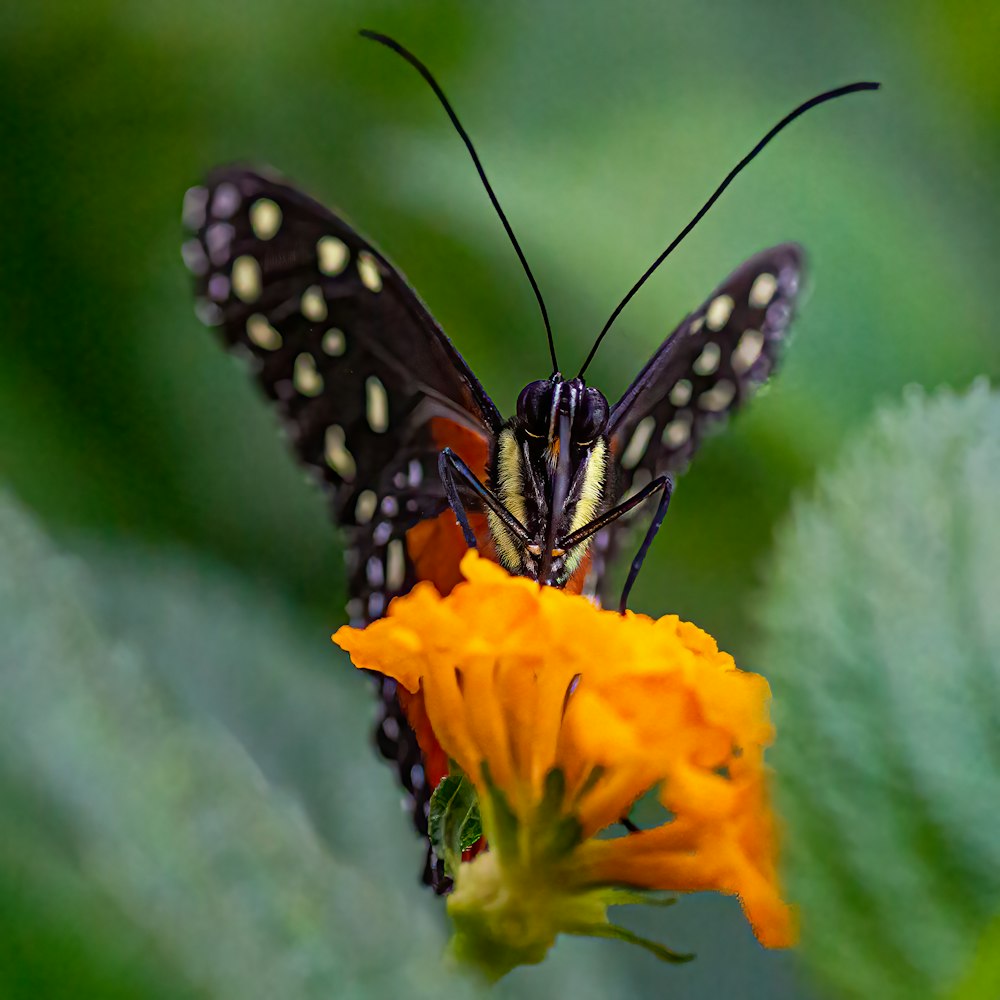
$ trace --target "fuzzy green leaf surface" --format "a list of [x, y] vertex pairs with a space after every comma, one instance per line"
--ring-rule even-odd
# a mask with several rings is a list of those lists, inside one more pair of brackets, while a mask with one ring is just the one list
[[759, 664], [772, 682], [779, 737], [771, 760], [777, 772], [790, 894], [802, 907], [802, 946], [806, 960], [838, 997], [917, 998], [939, 995], [959, 980], [991, 918], [1000, 910], [1000, 397], [980, 383], [965, 395], [909, 393], [903, 405], [885, 410], [819, 482], [811, 498], [799, 503], [779, 540], [766, 607], [767, 637]]
[[[438, 963], [444, 937], [434, 923], [408, 910], [403, 901], [333, 855], [289, 793], [271, 782], [233, 734], [206, 716], [189, 712], [156, 676], [136, 647], [105, 632], [89, 600], [95, 586], [78, 562], [59, 555], [23, 512], [8, 502], [0, 503], [0, 775], [5, 805], [0, 821], [0, 877], [37, 904], [37, 919], [61, 950], [95, 955], [84, 981], [99, 995], [245, 997], [360, 997], [390, 995], [439, 995], [446, 978]], [[20, 995], [31, 977], [54, 997], [58, 970], [7, 951], [0, 972], [4, 996]], [[117, 967], [128, 977], [113, 993], [102, 987]], [[456, 979], [444, 987], [460, 996], [466, 987]], [[391, 963], [385, 957], [386, 935], [395, 941]]]

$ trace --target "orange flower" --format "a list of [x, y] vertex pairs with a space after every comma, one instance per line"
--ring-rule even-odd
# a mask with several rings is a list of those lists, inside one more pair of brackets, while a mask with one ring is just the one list
[[[444, 598], [427, 582], [391, 604], [388, 616], [361, 630], [344, 627], [333, 637], [358, 666], [393, 676], [407, 691], [421, 694], [429, 725], [454, 767], [473, 783], [489, 848], [467, 864], [453, 863], [456, 887], [448, 906], [457, 928], [453, 949], [500, 974], [519, 962], [540, 960], [558, 932], [630, 935], [607, 922], [607, 905], [637, 901], [637, 890], [715, 890], [738, 895], [759, 941], [772, 948], [794, 943], [794, 921], [776, 883], [774, 824], [767, 797], [763, 750], [774, 735], [766, 713], [770, 690], [763, 677], [740, 671], [709, 635], [672, 615], [659, 619], [599, 610], [585, 598], [515, 577], [471, 552], [461, 562], [465, 581]], [[626, 818], [638, 799], [653, 790], [669, 817], [655, 827], [612, 838], [594, 836]]]

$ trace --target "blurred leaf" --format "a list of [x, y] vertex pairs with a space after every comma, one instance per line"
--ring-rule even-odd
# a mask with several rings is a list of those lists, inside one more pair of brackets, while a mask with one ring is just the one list
[[[44, 840], [68, 873], [67, 885], [80, 878], [100, 893], [151, 949], [151, 962], [177, 970], [165, 992], [230, 997], [386, 996], [406, 990], [408, 995], [440, 995], [441, 930], [328, 853], [288, 797], [275, 789], [231, 736], [208, 720], [187, 715], [162, 689], [133, 648], [109, 640], [95, 624], [86, 597], [92, 586], [76, 565], [55, 553], [21, 512], [5, 501], [0, 508], [0, 633], [3, 637], [0, 749], [4, 786], [36, 809]], [[7, 878], [13, 863], [26, 893], [35, 868], [23, 864], [23, 851], [0, 854]], [[55, 906], [61, 897], [40, 883], [38, 897]], [[6, 832], [25, 820], [21, 811], [2, 820]], [[455, 980], [446, 987], [461, 996], [465, 985]], [[386, 940], [392, 940], [393, 961], [385, 961]]]
[[761, 660], [773, 685], [779, 736], [773, 757], [787, 828], [788, 875], [793, 896], [803, 908], [803, 948], [809, 964], [845, 997], [929, 997], [958, 978], [986, 924], [1000, 907], [1000, 619], [1000, 399], [980, 383], [963, 398], [944, 392], [931, 399], [912, 391], [902, 407], [883, 413], [821, 481], [812, 500], [799, 503], [780, 540], [766, 612], [768, 634]]
[[983, 934], [976, 947], [972, 960], [962, 976], [958, 986], [947, 994], [949, 1000], [995, 1000], [1000, 994], [1000, 918], [995, 918]]
[[182, 552], [138, 546], [112, 546], [90, 538], [73, 538], [71, 547], [84, 558], [95, 585], [90, 593], [94, 610], [108, 631], [138, 649], [158, 680], [187, 712], [221, 725], [243, 747], [267, 778], [301, 804], [317, 832], [338, 856], [378, 872], [385, 883], [397, 882], [408, 889], [407, 907], [439, 912], [440, 906], [418, 888], [416, 874], [423, 863], [423, 848], [399, 807], [399, 792], [391, 770], [377, 760], [371, 740], [377, 710], [371, 683], [329, 639], [339, 611], [318, 620], [303, 614], [272, 588], [252, 585], [231, 570]]

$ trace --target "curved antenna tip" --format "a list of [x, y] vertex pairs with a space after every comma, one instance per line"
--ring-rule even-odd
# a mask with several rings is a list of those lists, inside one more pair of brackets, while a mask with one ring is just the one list
[[614, 309], [598, 335], [576, 377], [582, 378], [609, 330], [619, 315], [637, 292], [669, 255], [693, 229], [715, 203], [735, 178], [764, 148], [777, 135], [787, 126], [806, 112], [821, 104], [856, 92], [879, 90], [882, 83], [871, 81], [862, 81], [834, 88], [819, 94], [799, 105], [772, 127], [727, 175], [702, 207], [667, 247], [657, 257]]
[[559, 371], [552, 328], [542, 294], [514, 232], [486, 175], [485, 170], [470, 138], [439, 84], [425, 64], [399, 42], [387, 35], [368, 29], [360, 29], [359, 34], [363, 37], [380, 43], [399, 55], [415, 69], [432, 90], [468, 151], [478, 175], [509, 239], [535, 296], [546, 333], [548, 348], [554, 372]]

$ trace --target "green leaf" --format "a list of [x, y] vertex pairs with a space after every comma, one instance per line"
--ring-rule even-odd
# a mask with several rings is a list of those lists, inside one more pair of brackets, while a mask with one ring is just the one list
[[901, 407], [883, 413], [820, 482], [812, 499], [798, 503], [780, 538], [765, 611], [767, 634], [760, 665], [773, 684], [778, 737], [771, 760], [777, 771], [789, 887], [802, 909], [803, 954], [814, 969], [844, 997], [916, 998], [934, 995], [957, 980], [990, 918], [1000, 910], [1000, 472], [1000, 399], [979, 384], [966, 395], [911, 393]]
[[956, 988], [947, 994], [947, 1000], [995, 1000], [1000, 994], [1000, 917], [996, 917], [989, 925], [977, 944], [971, 962], [963, 974]]
[[[94, 945], [98, 967], [77, 982], [92, 984], [130, 953], [129, 991], [94, 990], [100, 995], [345, 997], [466, 993], [463, 982], [446, 978], [438, 961], [444, 944], [440, 928], [401, 896], [333, 856], [287, 789], [273, 783], [230, 731], [167, 692], [136, 647], [104, 632], [89, 601], [95, 586], [77, 562], [58, 555], [19, 509], [0, 498], [0, 788], [6, 808], [0, 812], [0, 880], [35, 905], [34, 917], [61, 944]], [[28, 957], [6, 951], [0, 974], [5, 997], [31, 978], [45, 985], [42, 995], [59, 995]], [[13, 913], [5, 891], [5, 914], [29, 912], [21, 902]], [[392, 941], [392, 962], [385, 959], [386, 940]], [[61, 975], [55, 968], [46, 971], [51, 982]]]
[[430, 839], [435, 850], [445, 861], [448, 871], [454, 875], [461, 862], [462, 852], [474, 846], [483, 835], [477, 792], [465, 774], [455, 773], [448, 775], [440, 782], [432, 795], [428, 822]]

